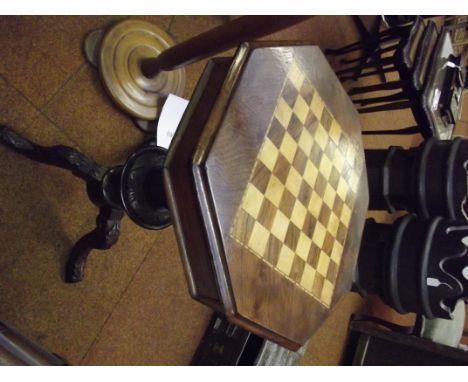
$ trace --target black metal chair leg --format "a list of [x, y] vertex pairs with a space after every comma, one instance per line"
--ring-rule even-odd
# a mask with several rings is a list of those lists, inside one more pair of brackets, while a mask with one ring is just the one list
[[[368, 62], [363, 64], [348, 68], [343, 69], [336, 72], [336, 73], [339, 77], [340, 75], [358, 71], [376, 66], [376, 62], [370, 61]], [[392, 65], [394, 65], [394, 61], [393, 57], [387, 57], [379, 60], [379, 64], [383, 66]]]
[[[382, 54], [394, 51], [397, 48], [399, 44], [398, 43], [387, 47], [377, 49], [378, 53]], [[352, 59], [341, 59], [340, 62], [342, 64], [350, 64], [355, 63], [360, 61], [360, 58], [356, 58]]]
[[382, 73], [386, 73], [398, 71], [396, 67], [391, 67], [389, 68], [383, 68], [382, 70], [378, 70], [362, 73], [360, 73], [357, 77], [355, 76], [339, 77], [340, 81], [355, 80], [358, 78], [365, 77], [373, 75], [379, 75]]
[[[385, 74], [383, 71], [383, 67], [385, 64], [381, 62], [382, 60], [381, 53], [379, 52], [380, 48], [380, 41], [374, 39], [374, 41], [366, 46], [361, 56], [359, 63], [353, 71], [353, 78], [357, 78], [364, 68], [375, 67], [379, 73], [382, 82], [386, 82]], [[353, 16], [353, 19], [361, 35], [361, 40], [367, 41], [377, 35], [379, 31], [382, 19], [379, 17], [376, 18], [371, 28], [371, 32], [367, 30], [359, 16]]]
[[88, 256], [93, 249], [106, 250], [110, 248], [117, 243], [120, 233], [120, 228], [121, 220], [124, 215], [124, 211], [119, 209], [115, 209], [109, 206], [102, 206], [96, 220], [97, 228], [84, 236], [76, 243], [71, 252], [66, 265], [65, 276], [65, 282], [72, 283], [82, 281], [85, 273], [85, 267]]
[[362, 106], [364, 106], [375, 103], [379, 103], [393, 101], [398, 101], [408, 99], [408, 95], [403, 91], [402, 91], [395, 94], [385, 96], [369, 98], [352, 100], [354, 103], [359, 104]]
[[407, 135], [420, 134], [422, 129], [418, 126], [413, 126], [411, 127], [399, 129], [377, 130], [363, 130], [362, 133], [364, 135]]
[[397, 110], [410, 108], [413, 104], [413, 102], [411, 101], [404, 101], [402, 102], [396, 102], [383, 105], [375, 106], [366, 108], [358, 109], [359, 114], [360, 113], [366, 113], [377, 112], [393, 110]]
[[381, 44], [392, 41], [398, 38], [401, 34], [390, 34], [382, 37], [379, 36], [374, 38], [371, 38], [364, 42], [363, 41], [359, 41], [344, 47], [336, 49], [326, 49], [325, 52], [326, 55], [338, 56], [354, 52], [365, 48], [367, 45], [377, 41]]
[[399, 80], [397, 81], [393, 81], [382, 84], [371, 85], [367, 86], [359, 87], [355, 87], [351, 88], [348, 92], [348, 95], [353, 95], [366, 93], [375, 91], [390, 90], [401, 89], [405, 87], [407, 83], [407, 82], [403, 80]]

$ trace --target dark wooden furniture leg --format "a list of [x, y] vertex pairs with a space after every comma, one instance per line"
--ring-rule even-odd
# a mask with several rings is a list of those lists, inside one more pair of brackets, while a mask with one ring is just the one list
[[118, 241], [120, 230], [120, 222], [126, 212], [136, 224], [148, 229], [158, 230], [167, 227], [171, 222], [166, 202], [162, 177], [162, 171], [166, 154], [166, 149], [157, 146], [154, 139], [145, 142], [142, 147], [132, 154], [123, 166], [108, 168], [99, 165], [78, 151], [70, 147], [60, 145], [49, 147], [41, 146], [30, 141], [6, 126], [0, 126], [0, 143], [10, 148], [16, 152], [34, 161], [68, 170], [86, 182], [88, 196], [93, 203], [100, 208], [96, 222], [97, 228], [82, 237], [73, 247], [66, 265], [65, 274], [65, 281], [71, 283], [83, 280], [85, 266], [88, 255], [94, 249], [104, 250], [109, 249]]
[[16, 152], [34, 161], [62, 168], [70, 171], [76, 176], [86, 181], [90, 198], [94, 203], [100, 205], [100, 212], [97, 218], [97, 228], [80, 239], [75, 245], [72, 250], [66, 266], [65, 277], [66, 282], [82, 281], [87, 257], [92, 249], [109, 249], [117, 242], [120, 230], [120, 221], [124, 214], [123, 210], [115, 208], [104, 202], [98, 201], [103, 179], [108, 169], [97, 164], [78, 151], [70, 147], [58, 145], [59, 146], [46, 147], [33, 143], [6, 126], [0, 126], [0, 143], [10, 148]]
[[467, 205], [468, 191], [468, 140], [457, 136], [454, 140], [440, 140], [432, 138], [423, 142], [420, 146], [406, 149], [392, 145], [388, 150], [365, 150], [365, 155], [370, 197], [369, 210], [387, 210], [392, 213], [402, 210], [410, 211], [425, 219], [438, 216], [453, 220], [464, 221], [468, 220], [468, 209]]
[[84, 276], [86, 261], [90, 252], [94, 249], [105, 250], [110, 249], [113, 245], [117, 243], [120, 233], [120, 222], [124, 215], [122, 210], [113, 208], [108, 206], [102, 206], [96, 221], [97, 227], [92, 231], [81, 238], [74, 246], [67, 261], [65, 273], [65, 281], [69, 283], [78, 282], [82, 280]]
[[441, 217], [436, 217], [429, 220], [411, 214], [399, 218], [391, 225], [377, 223], [372, 219], [368, 220], [365, 227], [358, 260], [355, 279], [356, 290], [364, 291], [364, 295], [373, 294], [380, 296], [383, 301], [401, 314], [412, 312], [423, 315], [430, 319], [436, 318], [451, 319], [453, 311], [458, 300], [467, 298], [468, 281], [465, 276], [468, 259], [464, 238], [468, 235], [468, 226], [465, 221], [448, 220]]
[[0, 128], [0, 143], [10, 148], [16, 152], [33, 160], [41, 163], [58, 167], [71, 171], [76, 176], [88, 182], [93, 181], [101, 181], [107, 169], [107, 168], [98, 165], [94, 162], [78, 151], [70, 147], [58, 145], [51, 147], [45, 147], [34, 143], [25, 138], [3, 124]]

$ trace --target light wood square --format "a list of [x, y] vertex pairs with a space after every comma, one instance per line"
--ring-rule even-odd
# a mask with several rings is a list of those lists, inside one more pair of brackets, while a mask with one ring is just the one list
[[350, 186], [353, 191], [356, 192], [359, 182], [359, 178], [356, 173], [354, 170], [350, 178], [349, 183]]
[[315, 191], [313, 191], [310, 199], [308, 209], [311, 214], [316, 218], [318, 218], [319, 217], [322, 206], [323, 200]]
[[298, 145], [296, 141], [292, 138], [290, 134], [286, 133], [283, 138], [283, 140], [281, 144], [280, 151], [285, 157], [288, 161], [290, 163], [292, 163], [297, 150]]
[[300, 90], [305, 79], [305, 77], [301, 70], [296, 63], [292, 63], [289, 69], [288, 73], [288, 77], [298, 91]]
[[296, 251], [297, 255], [305, 261], [307, 261], [310, 251], [312, 243], [312, 240], [306, 235], [302, 232], [301, 231], [300, 235], [296, 249]]
[[265, 196], [277, 207], [279, 207], [279, 206], [284, 189], [284, 185], [283, 184], [276, 176], [272, 175], [270, 179], [265, 192]]
[[341, 220], [343, 224], [347, 227], [349, 226], [349, 223], [351, 219], [352, 212], [348, 205], [344, 204], [341, 213]]
[[293, 251], [290, 250], [287, 246], [283, 245], [280, 252], [277, 264], [277, 269], [278, 269], [282, 272], [287, 275], [290, 273], [294, 258], [295, 255]]
[[264, 256], [266, 247], [267, 245], [268, 239], [270, 235], [269, 231], [259, 223], [255, 222], [249, 240], [248, 247], [254, 251], [258, 255], [262, 257]]
[[334, 188], [329, 184], [326, 185], [328, 186], [326, 186], [323, 198], [324, 203], [331, 209], [333, 209], [334, 202], [336, 197], [336, 192]]
[[282, 242], [284, 242], [290, 221], [280, 210], [277, 210], [273, 222], [271, 229], [271, 233], [279, 240]]
[[314, 137], [315, 142], [317, 143], [322, 150], [324, 150], [327, 145], [329, 141], [328, 134], [321, 124], [319, 123], [315, 132]]
[[276, 163], [279, 152], [275, 145], [273, 144], [269, 138], [266, 138], [264, 142], [258, 158], [270, 171], [273, 171], [274, 167]]
[[329, 280], [325, 280], [324, 283], [322, 290], [321, 296], [320, 297], [323, 303], [327, 304], [325, 305], [330, 305], [332, 301], [333, 294], [334, 288], [334, 284], [332, 284]]
[[345, 168], [346, 162], [344, 157], [339, 150], [336, 150], [333, 159], [333, 164], [336, 169], [341, 173], [342, 173], [344, 168]]
[[326, 229], [318, 220], [315, 226], [314, 231], [312, 238], [313, 243], [315, 243], [320, 249], [323, 245], [326, 233]]
[[242, 208], [254, 218], [256, 219], [260, 210], [264, 196], [255, 186], [250, 183], [248, 185], [242, 205]]
[[346, 199], [349, 187], [349, 186], [347, 183], [344, 179], [345, 178], [340, 178], [337, 189], [337, 193], [342, 200], [345, 201]]
[[308, 212], [307, 208], [298, 200], [296, 200], [292, 213], [291, 217], [291, 221], [298, 227], [300, 228], [303, 226], [306, 216]]
[[330, 215], [330, 216], [327, 227], [328, 232], [334, 237], [336, 237], [338, 230], [340, 222], [340, 220], [336, 214], [332, 212]]
[[345, 157], [348, 163], [351, 167], [354, 167], [356, 162], [357, 154], [356, 150], [354, 148], [353, 144], [349, 141], [348, 140], [348, 145]]
[[335, 241], [334, 244], [330, 258], [333, 261], [337, 264], [339, 264], [340, 263], [344, 248], [343, 247], [338, 241]]
[[333, 120], [330, 127], [329, 134], [330, 137], [334, 142], [337, 146], [339, 144], [342, 133], [342, 130], [340, 126], [336, 120]]
[[316, 271], [308, 264], [306, 264], [304, 268], [304, 269], [300, 283], [301, 286], [305, 289], [309, 291], [311, 291], [313, 286], [313, 284], [315, 277]]
[[322, 113], [325, 106], [323, 101], [319, 95], [318, 92], [315, 92], [312, 101], [310, 108], [318, 120], [321, 120]]
[[312, 148], [313, 143], [313, 139], [309, 131], [305, 129], [303, 129], [298, 143], [299, 147], [308, 155], [310, 152]]
[[331, 162], [326, 155], [323, 155], [320, 162], [319, 168], [319, 172], [328, 180], [329, 177], [333, 167]]
[[317, 272], [318, 272], [323, 276], [325, 277], [327, 274], [330, 261], [330, 259], [326, 253], [322, 251], [321, 250], [319, 257], [319, 259], [317, 267]]
[[313, 188], [314, 186], [319, 172], [316, 166], [309, 160], [308, 159], [306, 166], [305, 171], [304, 169], [303, 179]]
[[287, 129], [289, 122], [292, 115], [292, 110], [289, 106], [284, 99], [280, 98], [278, 101], [275, 111], [275, 116], [283, 127]]
[[288, 176], [286, 180], [286, 188], [296, 197], [298, 196], [302, 182], [302, 178], [300, 174], [292, 167], [291, 167], [289, 171]]
[[296, 115], [301, 122], [305, 123], [307, 116], [309, 112], [309, 106], [301, 96], [299, 95], [296, 100], [293, 110]]

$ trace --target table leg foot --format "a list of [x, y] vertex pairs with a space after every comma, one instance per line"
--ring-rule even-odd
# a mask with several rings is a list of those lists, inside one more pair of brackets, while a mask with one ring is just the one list
[[84, 236], [76, 243], [71, 252], [66, 265], [65, 276], [66, 283], [75, 283], [83, 280], [85, 272], [85, 267], [88, 256], [93, 249], [107, 250], [117, 243], [120, 233], [120, 228], [121, 220], [124, 214], [123, 210], [115, 209], [108, 206], [102, 206], [96, 221], [98, 227]]

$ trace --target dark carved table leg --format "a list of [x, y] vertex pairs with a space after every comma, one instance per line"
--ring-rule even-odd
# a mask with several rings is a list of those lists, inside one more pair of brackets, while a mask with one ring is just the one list
[[76, 243], [71, 252], [66, 266], [65, 277], [65, 282], [77, 282], [82, 280], [87, 257], [92, 249], [108, 249], [117, 242], [120, 230], [120, 221], [124, 214], [123, 210], [110, 206], [102, 197], [102, 182], [108, 169], [97, 164], [75, 149], [65, 146], [60, 146], [45, 147], [32, 142], [5, 126], [0, 126], [0, 143], [10, 148], [16, 152], [34, 161], [62, 168], [70, 171], [76, 176], [86, 181], [89, 196], [93, 203], [100, 205], [100, 212], [97, 218], [97, 228], [83, 237]]
[[21, 136], [8, 127], [0, 125], [0, 143], [31, 160], [69, 170], [76, 176], [86, 181], [88, 195], [91, 201], [101, 209], [96, 221], [97, 227], [92, 231], [84, 236], [76, 243], [71, 252], [66, 266], [65, 277], [65, 282], [78, 282], [83, 279], [85, 266], [88, 255], [94, 249], [106, 250], [110, 248], [117, 242], [120, 232], [120, 223], [125, 211], [135, 223], [148, 229], [163, 229], [171, 223], [170, 216], [166, 201], [162, 177], [162, 172], [166, 154], [166, 150], [156, 145], [155, 139], [145, 142], [142, 147], [130, 156], [124, 166], [119, 166], [108, 168], [100, 166], [73, 148], [62, 146], [47, 147], [36, 144]]
[[120, 233], [120, 222], [124, 215], [124, 211], [107, 206], [100, 207], [100, 212], [96, 220], [97, 228], [84, 236], [76, 243], [71, 252], [66, 266], [65, 281], [70, 283], [74, 282], [78, 282], [82, 280], [84, 276], [84, 271], [87, 258], [92, 249], [98, 249], [103, 250], [110, 249], [113, 245], [117, 243]]
[[23, 137], [15, 132], [10, 128], [6, 126], [0, 126], [0, 143], [10, 148], [20, 154], [27, 157], [31, 160], [66, 169], [87, 182], [91, 180], [101, 180], [108, 168], [100, 166], [76, 150], [66, 146], [60, 146], [45, 147], [34, 143]]

